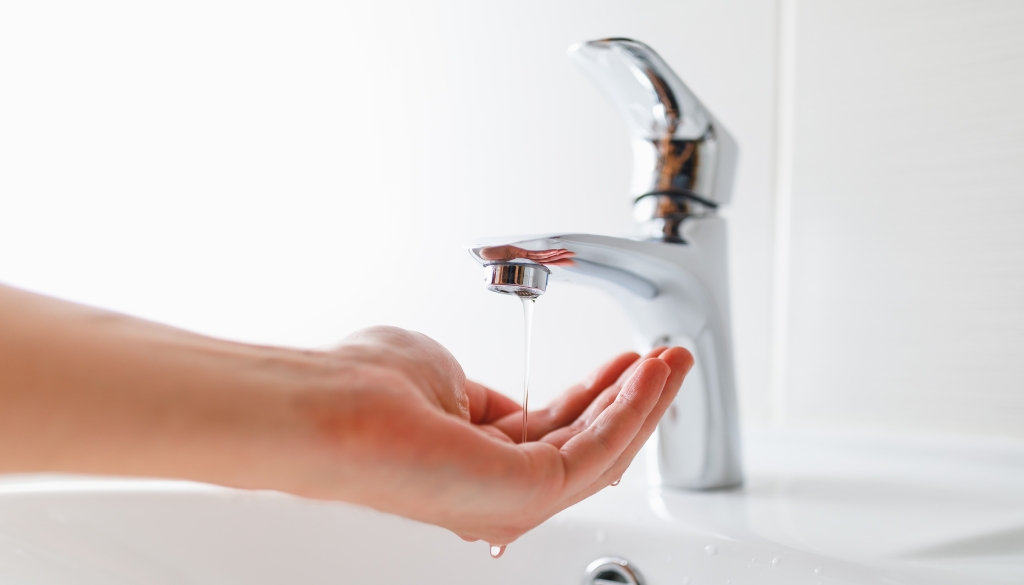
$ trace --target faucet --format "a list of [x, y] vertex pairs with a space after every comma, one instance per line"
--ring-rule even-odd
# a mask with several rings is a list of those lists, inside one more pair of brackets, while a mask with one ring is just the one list
[[622, 304], [633, 323], [638, 349], [647, 350], [658, 345], [681, 345], [693, 353], [696, 362], [647, 446], [650, 478], [656, 486], [701, 490], [738, 486], [742, 479], [731, 332], [725, 220], [716, 213], [718, 206], [728, 203], [738, 152], [735, 141], [663, 60], [647, 45], [630, 39], [612, 38], [574, 44], [568, 54], [596, 82], [628, 124], [634, 148], [632, 191], [638, 239], [584, 234], [564, 234], [484, 240], [471, 246], [470, 254], [485, 267], [487, 288], [500, 293], [536, 298], [546, 291], [549, 279], [587, 284], [605, 290]]

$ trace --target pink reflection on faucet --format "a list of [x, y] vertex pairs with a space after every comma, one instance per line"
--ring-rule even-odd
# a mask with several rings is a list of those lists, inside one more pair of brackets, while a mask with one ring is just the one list
[[481, 259], [492, 261], [509, 261], [519, 259], [527, 259], [542, 265], [565, 266], [575, 265], [572, 259], [575, 253], [564, 248], [533, 251], [510, 245], [483, 247], [479, 252]]

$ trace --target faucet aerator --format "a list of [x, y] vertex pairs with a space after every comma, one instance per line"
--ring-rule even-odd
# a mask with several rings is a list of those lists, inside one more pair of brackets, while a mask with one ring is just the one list
[[517, 262], [497, 262], [484, 265], [486, 276], [485, 281], [488, 289], [496, 293], [515, 295], [522, 298], [535, 298], [543, 294], [546, 290], [550, 270], [540, 264]]

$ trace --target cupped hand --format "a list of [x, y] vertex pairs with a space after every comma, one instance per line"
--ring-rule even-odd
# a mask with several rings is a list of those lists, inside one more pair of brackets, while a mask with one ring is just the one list
[[314, 428], [315, 457], [301, 456], [307, 462], [302, 480], [290, 489], [309, 496], [344, 499], [448, 528], [468, 540], [481, 539], [494, 544], [508, 544], [552, 515], [608, 486], [622, 475], [674, 398], [694, 360], [686, 349], [659, 347], [642, 358], [633, 353], [622, 354], [604, 365], [585, 381], [572, 387], [546, 408], [530, 413], [527, 443], [521, 443], [521, 408], [514, 401], [477, 383], [467, 381], [457, 361], [443, 347], [424, 335], [393, 328], [373, 328], [350, 336], [332, 356], [333, 382], [304, 390], [297, 402]]

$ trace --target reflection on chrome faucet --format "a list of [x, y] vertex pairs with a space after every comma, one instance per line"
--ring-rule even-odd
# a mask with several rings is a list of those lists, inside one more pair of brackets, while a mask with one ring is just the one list
[[601, 287], [617, 299], [630, 315], [642, 351], [661, 344], [681, 345], [694, 353], [696, 364], [649, 444], [652, 478], [658, 485], [691, 489], [712, 489], [737, 485], [742, 482], [732, 351], [725, 221], [714, 212], [728, 199], [737, 152], [731, 137], [657, 54], [644, 44], [626, 39], [608, 39], [575, 45], [569, 53], [597, 82], [628, 121], [635, 144], [633, 194], [636, 214], [649, 240], [639, 240], [582, 234], [563, 234], [524, 238], [503, 238], [472, 245], [470, 252], [487, 270], [487, 287], [497, 292], [535, 297], [546, 290], [549, 278]]
[[528, 260], [542, 265], [569, 266], [573, 265], [573, 259], [574, 253], [564, 248], [532, 251], [510, 245], [483, 247], [478, 252], [482, 259], [494, 262], [510, 262], [514, 260]]

